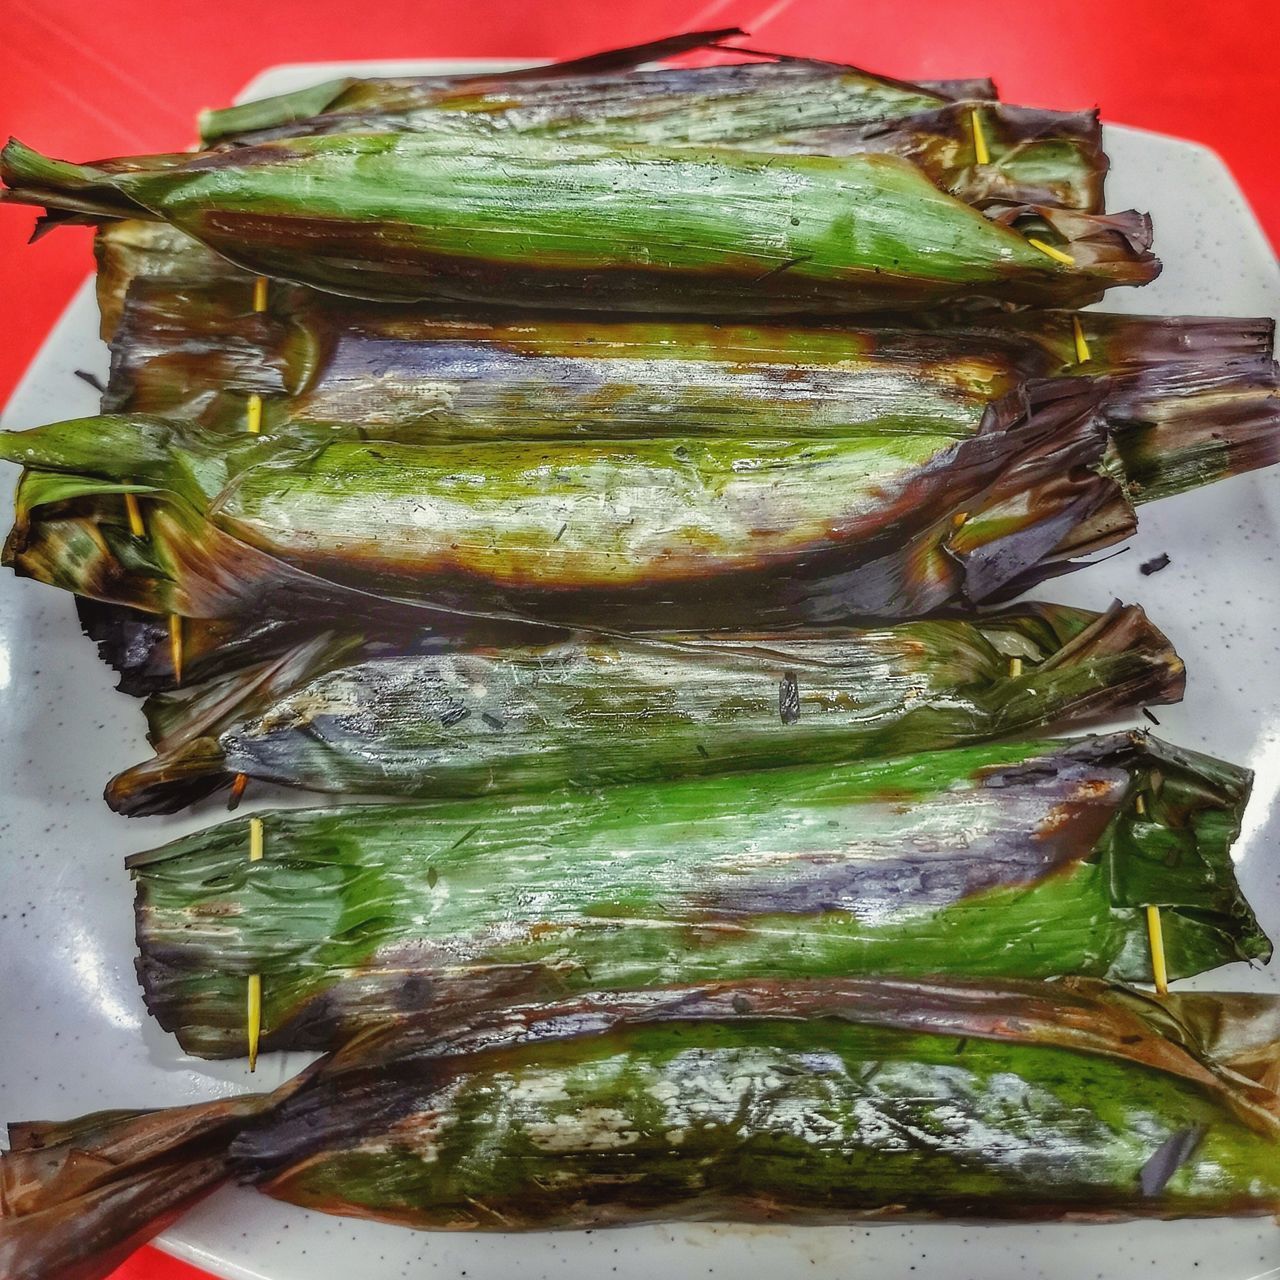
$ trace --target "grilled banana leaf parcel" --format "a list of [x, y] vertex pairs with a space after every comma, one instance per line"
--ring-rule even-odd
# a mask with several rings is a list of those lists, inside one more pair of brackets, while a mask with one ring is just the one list
[[118, 310], [106, 295], [102, 306], [113, 313], [111, 379], [103, 410], [190, 417], [214, 429], [243, 433], [248, 395], [261, 397], [260, 427], [269, 433], [297, 421], [348, 422], [381, 439], [442, 442], [527, 437], [626, 437], [662, 434], [729, 435], [784, 431], [806, 433], [976, 431], [986, 406], [1028, 378], [1109, 374], [1104, 409], [1110, 422], [1135, 434], [1172, 417], [1205, 420], [1207, 429], [1237, 448], [1248, 423], [1263, 438], [1277, 434], [1280, 417], [1271, 320], [1038, 313], [928, 325], [896, 318], [873, 327], [809, 328], [553, 318], [449, 317], [415, 308], [393, 309], [337, 300], [305, 288], [275, 285], [266, 312], [252, 312], [250, 278], [183, 284], [159, 271], [131, 283]]
[[1103, 615], [1052, 605], [1028, 606], [976, 620], [934, 620], [872, 630], [591, 639], [444, 649], [436, 636], [416, 644], [341, 632], [316, 635], [279, 657], [257, 661], [226, 678], [150, 698], [145, 707], [156, 757], [121, 774], [106, 789], [111, 808], [129, 814], [172, 812], [241, 776], [320, 791], [434, 797], [679, 778], [728, 771], [904, 754], [1005, 736], [1181, 697], [1185, 672], [1171, 646], [1137, 608], [1117, 605]]
[[[773, 421], [734, 436], [665, 433], [621, 439], [509, 439], [427, 444], [369, 439], [361, 426], [296, 423], [274, 436], [210, 431], [188, 421], [131, 416], [82, 419], [0, 437], [0, 457], [26, 466], [4, 560], [19, 572], [103, 600], [153, 612], [207, 618], [317, 615], [414, 620], [485, 616], [602, 628], [746, 628], [912, 616], [1005, 599], [1128, 535], [1137, 523], [1133, 505], [1276, 460], [1275, 400], [1242, 414], [1231, 396], [1170, 398], [1174, 413], [1117, 430], [1106, 418], [1107, 380], [1064, 379], [1030, 383], [985, 408], [980, 425], [884, 421], [848, 432], [797, 431]], [[145, 524], [140, 534], [124, 513], [126, 492], [141, 503]], [[1165, 386], [1194, 390], [1198, 372], [1174, 369]]]
[[593, 989], [745, 977], [795, 979], [873, 973], [1038, 977], [1078, 973], [1146, 981], [1152, 974], [1145, 906], [1160, 905], [1170, 973], [1187, 975], [1271, 951], [1235, 881], [1230, 854], [1250, 786], [1247, 771], [1130, 733], [1093, 738], [979, 746], [896, 758], [523, 796], [264, 813], [261, 860], [250, 860], [248, 821], [232, 820], [129, 859], [137, 884], [138, 970], [149, 1010], [188, 1052], [216, 1058], [246, 1053], [245, 980], [261, 975], [263, 1048], [325, 1047], [397, 1012]]
[[994, 88], [986, 81], [915, 83], [881, 77], [847, 65], [751, 52], [749, 60], [704, 67], [637, 69], [639, 63], [707, 45], [724, 57], [735, 52], [718, 44], [733, 32], [718, 31], [614, 52], [611, 65], [574, 63], [460, 77], [407, 77], [337, 80], [265, 100], [202, 113], [201, 134], [206, 144], [253, 143], [303, 135], [363, 132], [472, 132], [491, 137], [550, 136], [591, 141], [696, 144], [833, 154], [886, 151], [910, 158], [939, 184], [972, 203], [1039, 203], [1099, 212], [1107, 163], [1096, 112], [1058, 113], [994, 103]]
[[0, 155], [5, 198], [77, 214], [150, 217], [173, 224], [249, 270], [355, 296], [397, 301], [426, 299], [528, 306], [737, 315], [843, 313], [944, 305], [1023, 304], [1072, 307], [1099, 300], [1109, 286], [1145, 284], [1157, 274], [1148, 220], [1136, 214], [1093, 215], [1045, 207], [1014, 208], [993, 219], [937, 188], [912, 162], [885, 153], [833, 157], [685, 148], [623, 147], [527, 138], [487, 141], [399, 133], [302, 137], [209, 153], [135, 157], [93, 166], [48, 159], [12, 140]]
[[593, 996], [516, 1009], [460, 1024], [401, 1023], [360, 1038], [274, 1092], [161, 1111], [100, 1113], [74, 1122], [10, 1125], [10, 1150], [0, 1157], [0, 1269], [13, 1280], [97, 1280], [191, 1203], [231, 1180], [290, 1203], [422, 1228], [475, 1231], [597, 1227], [671, 1219], [835, 1223], [868, 1217], [1101, 1220], [1273, 1214], [1280, 1208], [1279, 1100], [1280, 1015], [1275, 996], [1189, 994], [1157, 999], [1082, 978], [1053, 984], [878, 980], [723, 984]]
[[[387, 110], [335, 111], [237, 138], [240, 145], [290, 136], [366, 132], [469, 136], [485, 141], [532, 137], [625, 144], [694, 145], [768, 152], [826, 155], [891, 154], [913, 162], [937, 187], [976, 207], [1031, 204], [1100, 213], [1107, 165], [1097, 111], [1065, 113], [990, 102], [950, 101], [941, 95], [902, 90], [849, 69], [817, 65], [816, 70], [796, 62], [643, 73], [598, 78], [598, 90], [575, 91], [563, 80], [530, 89], [525, 104], [500, 108], [466, 84], [454, 86], [436, 105]], [[808, 87], [815, 78], [856, 90], [841, 97], [813, 96]]]

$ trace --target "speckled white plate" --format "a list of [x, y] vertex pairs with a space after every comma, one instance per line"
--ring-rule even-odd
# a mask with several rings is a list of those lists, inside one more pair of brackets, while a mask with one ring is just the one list
[[[99, 797], [106, 780], [125, 763], [146, 754], [138, 704], [112, 690], [109, 673], [80, 634], [69, 596], [4, 574], [0, 588], [0, 1118], [55, 1120], [106, 1107], [172, 1105], [276, 1084], [301, 1063], [267, 1056], [253, 1080], [239, 1063], [208, 1064], [186, 1058], [148, 1020], [134, 979], [131, 896], [121, 857], [216, 819], [129, 820], [109, 814]], [[894, 1278], [928, 1274], [932, 1280], [1120, 1280], [1141, 1275], [1166, 1280], [1254, 1280], [1280, 1274], [1280, 1229], [1268, 1221], [1107, 1226], [889, 1226], [802, 1229], [692, 1226], [514, 1236], [430, 1234], [307, 1213], [240, 1189], [218, 1194], [164, 1235], [160, 1246], [231, 1280], [376, 1280], [404, 1276], [475, 1280], [727, 1277]], [[1143, 603], [1176, 643], [1191, 672], [1186, 701], [1160, 712], [1162, 735], [1251, 765], [1258, 779], [1237, 852], [1242, 880], [1272, 937], [1280, 939], [1280, 641], [1280, 469], [1237, 479], [1142, 510], [1142, 529], [1125, 554], [1044, 589], [1046, 597], [1101, 608], [1115, 596]], [[1106, 139], [1113, 162], [1109, 205], [1151, 210], [1165, 275], [1144, 291], [1116, 291], [1108, 305], [1134, 312], [1280, 314], [1280, 270], [1240, 191], [1219, 158], [1197, 144], [1115, 127]], [[96, 411], [96, 396], [73, 371], [107, 369], [88, 282], [53, 330], [9, 405], [2, 424], [13, 429]], [[241, 98], [270, 95], [344, 74], [440, 73], [513, 64], [418, 62], [277, 67], [254, 79]], [[1201, 987], [1280, 988], [1280, 978], [1236, 966], [1199, 981]], [[1137, 565], [1164, 551], [1173, 561], [1165, 572], [1143, 579]]]

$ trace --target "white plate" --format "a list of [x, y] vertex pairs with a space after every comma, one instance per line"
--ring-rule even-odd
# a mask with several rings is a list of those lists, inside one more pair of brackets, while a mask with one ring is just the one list
[[[115, 770], [147, 753], [137, 703], [111, 690], [111, 676], [79, 633], [70, 596], [4, 574], [0, 579], [0, 1026], [0, 1118], [59, 1119], [106, 1107], [169, 1105], [275, 1085], [299, 1063], [265, 1057], [255, 1079], [238, 1063], [209, 1064], [186, 1058], [148, 1021], [134, 978], [131, 894], [121, 857], [217, 819], [129, 820], [108, 813], [99, 792]], [[496, 1280], [682, 1277], [903, 1277], [929, 1274], [933, 1280], [1085, 1280], [1145, 1275], [1164, 1280], [1246, 1280], [1280, 1272], [1280, 1233], [1270, 1221], [1105, 1226], [888, 1226], [802, 1229], [692, 1226], [516, 1236], [428, 1234], [308, 1213], [237, 1188], [215, 1196], [164, 1235], [160, 1246], [225, 1277], [277, 1280], [377, 1280], [404, 1275]], [[1140, 532], [1123, 556], [1042, 589], [1044, 597], [1101, 608], [1115, 596], [1144, 603], [1177, 644], [1191, 672], [1186, 702], [1160, 712], [1161, 732], [1178, 743], [1222, 754], [1257, 770], [1256, 787], [1237, 852], [1244, 884], [1272, 938], [1280, 938], [1280, 884], [1273, 855], [1280, 829], [1280, 470], [1273, 469], [1143, 509]], [[1108, 306], [1133, 311], [1270, 315], [1280, 314], [1280, 274], [1260, 228], [1222, 161], [1198, 144], [1115, 127], [1106, 136], [1114, 164], [1108, 205], [1151, 210], [1166, 271], [1152, 287], [1114, 293]], [[85, 285], [56, 326], [9, 404], [3, 425], [17, 428], [96, 411], [96, 396], [73, 371], [107, 369], [90, 284]], [[241, 97], [264, 96], [344, 74], [436, 73], [515, 64], [432, 62], [278, 67], [256, 78]], [[1197, 985], [1280, 989], [1278, 978], [1234, 965]], [[1165, 572], [1143, 579], [1137, 565], [1164, 551], [1173, 559]]]

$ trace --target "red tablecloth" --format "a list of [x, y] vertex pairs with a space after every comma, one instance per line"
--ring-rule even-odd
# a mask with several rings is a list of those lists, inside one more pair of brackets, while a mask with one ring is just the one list
[[[758, 47], [846, 60], [905, 78], [994, 74], [1006, 100], [1065, 108], [1099, 105], [1108, 119], [1199, 140], [1219, 150], [1240, 180], [1273, 239], [1280, 246], [1280, 187], [1272, 112], [1275, 88], [1274, 0], [1127, 0], [1042, 0], [1026, 5], [965, 3], [957, 0], [706, 0], [631, 0], [603, 5], [596, 0], [479, 0], [445, 5], [434, 0], [383, 0], [357, 5], [329, 0], [281, 0], [194, 5], [184, 0], [6, 0], [0, 36], [0, 127], [45, 151], [75, 160], [188, 145], [197, 108], [226, 102], [259, 68], [280, 62], [337, 59], [473, 56], [553, 58], [691, 29], [737, 24], [750, 30]], [[0, 398], [6, 397], [90, 266], [89, 238], [84, 231], [63, 231], [24, 249], [33, 214], [20, 208], [2, 208], [0, 223]], [[144, 1250], [113, 1280], [191, 1280], [201, 1273]]]

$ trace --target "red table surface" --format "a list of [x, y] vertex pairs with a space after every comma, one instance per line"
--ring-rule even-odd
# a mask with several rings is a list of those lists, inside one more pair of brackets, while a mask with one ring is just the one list
[[[1046, 0], [1024, 5], [974, 4], [956, 0], [863, 0], [856, 4], [803, 0], [709, 0], [705, 3], [491, 0], [446, 4], [428, 0], [376, 0], [356, 6], [331, 0], [226, 1], [201, 6], [183, 0], [2, 0], [0, 21], [0, 128], [47, 152], [72, 159], [181, 148], [190, 142], [197, 109], [226, 102], [258, 69], [281, 62], [420, 57], [564, 57], [689, 29], [738, 24], [750, 31], [758, 48], [850, 61], [901, 78], [937, 78], [992, 74], [1006, 100], [1066, 109], [1098, 105], [1107, 119], [1194, 139], [1215, 148], [1233, 169], [1272, 238], [1280, 246], [1280, 187], [1271, 106], [1278, 83], [1271, 40], [1275, 0]], [[0, 398], [6, 398], [91, 264], [88, 232], [68, 229], [25, 248], [34, 215], [28, 210], [7, 206], [0, 213]], [[203, 1274], [151, 1250], [140, 1251], [112, 1280], [195, 1280]]]

